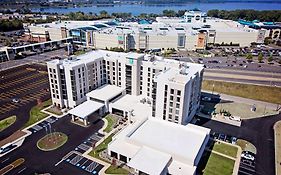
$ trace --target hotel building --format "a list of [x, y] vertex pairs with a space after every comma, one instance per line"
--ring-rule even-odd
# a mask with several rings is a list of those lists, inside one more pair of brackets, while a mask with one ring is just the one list
[[[151, 116], [165, 120], [181, 124], [187, 124], [195, 114], [199, 106], [202, 77], [203, 77], [203, 65], [191, 63], [184, 63], [177, 61], [164, 59], [160, 57], [142, 54], [132, 53], [120, 53], [107, 51], [97, 50], [76, 57], [72, 57], [66, 60], [53, 60], [47, 63], [51, 93], [53, 104], [62, 108], [73, 108], [86, 101], [90, 97], [94, 98], [92, 91], [103, 88], [108, 90], [101, 92], [104, 93], [115, 93], [110, 91], [110, 87], [104, 87], [107, 85], [119, 87], [122, 89], [112, 88], [112, 91], [116, 91], [116, 98], [110, 100], [111, 104], [107, 104], [103, 112], [123, 111], [118, 107], [118, 100], [122, 101], [123, 98], [138, 99], [143, 103], [149, 104], [151, 111], [147, 116]], [[124, 97], [125, 93], [129, 97]], [[136, 113], [139, 110], [135, 109]]]

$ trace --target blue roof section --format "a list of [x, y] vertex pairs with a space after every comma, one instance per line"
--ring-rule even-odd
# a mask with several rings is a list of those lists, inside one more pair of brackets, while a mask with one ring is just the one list
[[[98, 30], [94, 27], [93, 27], [87, 26], [89, 27], [81, 27], [76, 29], [79, 29], [85, 31], [92, 30], [93, 31]], [[75, 30], [75, 29], [74, 28], [74, 30]]]
[[262, 28], [271, 29], [281, 28], [281, 27], [277, 25], [273, 22], [263, 22], [263, 25], [259, 26], [260, 25], [253, 24], [259, 22], [258, 20], [251, 21], [241, 20], [243, 19], [237, 21], [239, 22], [239, 23], [243, 25], [247, 25], [251, 28], [258, 29]]
[[141, 20], [137, 23], [142, 24], [150, 24], [150, 22], [146, 20]]
[[119, 24], [117, 22], [112, 21], [104, 23], [110, 26], [117, 26]]
[[102, 28], [108, 27], [106, 25], [102, 24], [93, 24], [95, 25], [91, 25], [99, 29]]
[[275, 25], [275, 23], [273, 22], [265, 22], [262, 24], [267, 25]]

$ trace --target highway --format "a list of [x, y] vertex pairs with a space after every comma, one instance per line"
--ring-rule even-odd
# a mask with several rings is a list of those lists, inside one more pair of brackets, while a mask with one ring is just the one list
[[263, 63], [259, 63], [255, 60], [251, 63], [247, 62], [245, 58], [241, 57], [222, 57], [202, 58], [180, 57], [173, 57], [173, 59], [184, 62], [188, 62], [204, 64], [206, 68], [205, 67], [204, 78], [206, 80], [215, 80], [232, 82], [248, 84], [251, 84], [267, 86], [276, 86], [281, 87], [281, 65], [274, 61], [273, 64]]

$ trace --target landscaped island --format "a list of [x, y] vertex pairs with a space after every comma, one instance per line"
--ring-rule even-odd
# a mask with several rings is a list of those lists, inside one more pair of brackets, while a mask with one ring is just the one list
[[59, 132], [55, 132], [46, 135], [37, 142], [37, 146], [40, 150], [45, 151], [51, 151], [56, 149], [60, 147], [66, 143], [68, 139], [67, 135], [63, 133]]

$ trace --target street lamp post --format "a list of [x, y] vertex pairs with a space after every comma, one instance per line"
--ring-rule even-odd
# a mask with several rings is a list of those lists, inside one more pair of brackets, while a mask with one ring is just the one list
[[213, 82], [212, 89], [212, 94], [213, 96], [215, 84]]

